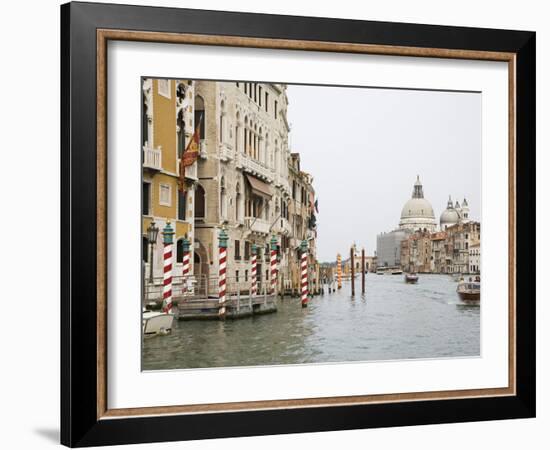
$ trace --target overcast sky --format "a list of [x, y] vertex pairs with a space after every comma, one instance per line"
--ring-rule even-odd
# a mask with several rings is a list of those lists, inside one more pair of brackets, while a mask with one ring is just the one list
[[481, 194], [481, 94], [381, 89], [288, 85], [288, 117], [292, 127], [290, 140], [292, 152], [301, 153], [301, 169], [312, 174], [319, 203], [318, 228], [318, 257], [320, 261], [333, 261], [337, 252], [347, 255], [352, 242], [366, 249], [368, 255], [375, 254], [377, 233], [397, 228], [403, 205], [411, 196], [416, 176], [420, 175], [424, 190], [424, 195], [431, 203], [437, 220], [446, 206], [449, 193], [454, 201], [467, 198], [472, 219], [480, 220]]

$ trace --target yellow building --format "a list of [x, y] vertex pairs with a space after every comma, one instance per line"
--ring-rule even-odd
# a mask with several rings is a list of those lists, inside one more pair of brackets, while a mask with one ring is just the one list
[[[194, 244], [194, 191], [197, 178], [197, 162], [185, 169], [185, 193], [178, 189], [180, 159], [194, 132], [196, 119], [194, 108], [194, 82], [186, 80], [143, 79], [142, 86], [142, 195], [142, 256], [146, 287], [149, 286], [152, 273], [155, 285], [161, 286], [163, 274], [163, 255], [162, 232], [168, 219], [174, 229], [173, 266], [174, 285], [181, 281], [183, 253], [183, 238], [189, 239], [192, 249]], [[159, 230], [156, 242], [151, 246], [147, 237], [148, 228], [153, 220]], [[191, 261], [191, 274], [194, 267]]]

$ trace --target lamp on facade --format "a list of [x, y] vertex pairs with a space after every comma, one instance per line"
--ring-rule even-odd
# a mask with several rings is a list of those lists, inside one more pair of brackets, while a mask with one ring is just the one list
[[147, 228], [147, 236], [148, 242], [150, 246], [150, 270], [149, 283], [152, 284], [153, 282], [153, 247], [156, 243], [159, 231], [159, 229], [153, 220]]

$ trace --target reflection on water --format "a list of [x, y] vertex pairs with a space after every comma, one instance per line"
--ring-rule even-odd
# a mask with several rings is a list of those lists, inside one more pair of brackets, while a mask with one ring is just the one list
[[[287, 364], [469, 356], [480, 356], [480, 307], [461, 304], [455, 291], [456, 285], [449, 276], [441, 275], [420, 275], [419, 284], [406, 284], [401, 276], [368, 274], [366, 284], [366, 294], [351, 297], [349, 282], [337, 293], [314, 297], [307, 308], [301, 308], [298, 297], [278, 300], [278, 313], [232, 321], [177, 321], [171, 335], [143, 340], [143, 370]], [[355, 291], [360, 292], [360, 279]]]

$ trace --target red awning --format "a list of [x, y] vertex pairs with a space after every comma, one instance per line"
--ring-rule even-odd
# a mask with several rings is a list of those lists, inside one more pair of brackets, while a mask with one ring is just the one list
[[258, 195], [263, 196], [272, 197], [271, 187], [266, 183], [246, 173], [246, 177], [251, 187], [253, 192]]

